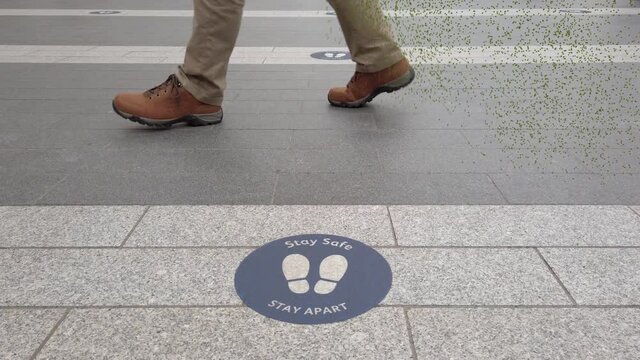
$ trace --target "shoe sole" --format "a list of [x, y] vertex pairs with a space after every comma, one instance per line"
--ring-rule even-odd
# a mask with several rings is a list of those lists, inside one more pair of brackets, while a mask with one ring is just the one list
[[205, 126], [218, 124], [222, 122], [223, 114], [222, 108], [219, 112], [211, 114], [190, 114], [179, 118], [168, 120], [156, 120], [140, 117], [123, 112], [117, 108], [114, 101], [112, 101], [113, 110], [120, 116], [133, 122], [152, 127], [161, 128], [168, 128], [175, 124], [181, 123], [185, 123], [190, 126]]
[[399, 78], [384, 85], [375, 89], [371, 94], [364, 98], [351, 102], [340, 102], [332, 101], [329, 97], [328, 99], [329, 103], [334, 106], [348, 108], [358, 108], [363, 106], [367, 103], [371, 101], [378, 95], [384, 92], [387, 93], [391, 93], [407, 86], [412, 83], [415, 77], [415, 73], [414, 69], [410, 67], [409, 71], [408, 71], [403, 75]]

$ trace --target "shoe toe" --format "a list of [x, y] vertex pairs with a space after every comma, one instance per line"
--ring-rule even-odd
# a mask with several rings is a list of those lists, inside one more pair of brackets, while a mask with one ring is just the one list
[[332, 102], [346, 102], [353, 101], [352, 97], [348, 88], [344, 87], [331, 88], [328, 94], [328, 99]]

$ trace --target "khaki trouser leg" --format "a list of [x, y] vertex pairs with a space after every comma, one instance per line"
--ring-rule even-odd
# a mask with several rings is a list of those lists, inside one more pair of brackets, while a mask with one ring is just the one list
[[179, 67], [176, 74], [186, 90], [190, 92], [195, 98], [205, 103], [213, 105], [221, 105], [223, 100], [223, 93], [226, 87], [226, 76], [229, 60], [239, 32], [244, 4], [244, 0], [194, 0], [194, 14], [192, 35], [187, 47], [184, 64]]
[[379, 0], [327, 0], [335, 11], [353, 60], [357, 63], [356, 71], [363, 72], [377, 72], [398, 62], [403, 58], [403, 54], [393, 39], [392, 31], [381, 10]]

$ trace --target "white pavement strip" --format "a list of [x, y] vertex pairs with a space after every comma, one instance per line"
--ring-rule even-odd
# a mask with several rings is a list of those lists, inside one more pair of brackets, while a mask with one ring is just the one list
[[[393, 17], [444, 17], [507, 16], [542, 16], [575, 15], [585, 16], [594, 15], [640, 15], [640, 8], [552, 8], [547, 9], [422, 9], [400, 10], [385, 10], [386, 15]], [[194, 14], [192, 10], [125, 10], [115, 9], [111, 10], [91, 9], [0, 9], [0, 16], [89, 16], [146, 17], [190, 17]], [[323, 17], [335, 17], [331, 10], [313, 10], [309, 11], [297, 10], [267, 10], [263, 11], [255, 10], [244, 10], [243, 17], [274, 17], [278, 18]]]
[[[633, 63], [640, 62], [640, 45], [580, 45], [576, 46], [475, 46], [427, 48], [407, 47], [403, 49], [408, 58], [415, 64], [500, 64], [523, 63]], [[157, 46], [76, 46], [0, 45], [0, 63], [70, 63], [175, 64], [181, 64], [184, 58], [185, 47]], [[346, 48], [286, 47], [236, 47], [231, 58], [231, 64], [349, 64], [351, 60], [327, 60], [311, 58], [311, 54], [318, 52], [346, 52]]]

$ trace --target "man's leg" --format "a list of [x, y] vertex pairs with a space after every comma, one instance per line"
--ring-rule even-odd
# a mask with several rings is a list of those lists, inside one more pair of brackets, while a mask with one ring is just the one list
[[226, 87], [226, 76], [229, 60], [237, 39], [241, 22], [244, 0], [194, 0], [194, 8], [193, 33], [187, 47], [184, 64], [180, 66], [176, 74], [178, 78], [187, 90], [200, 101], [208, 104], [221, 106], [223, 99], [223, 92]]
[[347, 86], [330, 89], [328, 100], [332, 105], [344, 107], [361, 107], [380, 93], [394, 91], [406, 86], [413, 81], [415, 74], [412, 68], [393, 39], [391, 28], [380, 7], [379, 0], [327, 0], [335, 11], [353, 60], [356, 64], [356, 73]]
[[379, 4], [379, 0], [327, 0], [335, 11], [352, 58], [357, 64], [356, 71], [368, 73], [382, 70], [402, 60], [403, 56], [401, 51], [393, 39], [391, 28], [385, 18]]
[[127, 119], [150, 126], [165, 127], [182, 122], [195, 126], [216, 124], [222, 121], [222, 110], [223, 92], [226, 86], [226, 74], [229, 60], [235, 44], [241, 22], [244, 0], [194, 0], [193, 33], [187, 47], [184, 64], [162, 84], [144, 92], [138, 93], [122, 93], [117, 95], [112, 103], [115, 112]]

